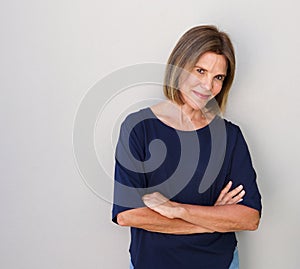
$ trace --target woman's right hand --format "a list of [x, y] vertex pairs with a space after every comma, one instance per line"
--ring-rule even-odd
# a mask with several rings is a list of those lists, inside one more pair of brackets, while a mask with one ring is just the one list
[[230, 191], [230, 189], [232, 186], [232, 181], [229, 181], [229, 182], [221, 192], [217, 200], [214, 205], [216, 206], [221, 205], [227, 205], [236, 204], [242, 201], [245, 194], [245, 190], [243, 190], [243, 186], [241, 185]]

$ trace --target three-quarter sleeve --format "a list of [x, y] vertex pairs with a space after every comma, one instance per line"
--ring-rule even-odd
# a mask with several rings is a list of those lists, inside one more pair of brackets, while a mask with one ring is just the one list
[[143, 131], [142, 126], [138, 123], [133, 129], [130, 123], [130, 117], [127, 117], [121, 125], [119, 136], [116, 148], [115, 156], [114, 179], [114, 197], [112, 213], [112, 218], [113, 222], [117, 223], [117, 215], [123, 211], [144, 206], [141, 198], [143, 194], [143, 191], [146, 186], [146, 177], [143, 171], [144, 152], [143, 137]]
[[255, 209], [261, 214], [262, 209], [261, 198], [257, 183], [257, 175], [255, 170], [253, 166], [249, 150], [247, 144], [243, 135], [239, 127], [237, 126], [237, 132], [235, 144], [233, 150], [231, 161], [230, 170], [228, 175], [229, 179], [233, 181], [233, 189], [241, 184], [242, 184], [244, 189], [246, 193], [243, 198], [243, 202], [238, 203]]

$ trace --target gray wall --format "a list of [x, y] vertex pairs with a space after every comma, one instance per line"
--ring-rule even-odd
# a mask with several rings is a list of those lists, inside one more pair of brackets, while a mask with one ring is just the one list
[[[299, 268], [298, 255], [300, 246], [299, 177], [299, 129], [298, 125], [300, 113], [299, 68], [299, 2], [290, 0], [282, 1], [233, 1], [110, 1], [22, 1], [0, 1], [0, 90], [1, 144], [0, 231], [0, 267], [5, 269], [38, 268], [91, 268], [128, 268], [128, 229], [115, 226], [110, 221], [111, 204], [93, 193], [79, 173], [74, 158], [72, 142], [73, 123], [80, 102], [91, 87], [104, 76], [119, 68], [137, 63], [152, 62], [164, 63], [180, 35], [194, 25], [211, 23], [230, 33], [237, 53], [237, 73], [225, 117], [241, 126], [250, 148], [263, 198], [263, 217], [259, 230], [255, 232], [242, 232], [238, 234], [242, 269], [288, 268], [293, 269]], [[161, 98], [161, 93], [157, 90], [124, 97], [117, 107], [124, 112], [129, 101], [135, 103], [142, 99]], [[112, 159], [112, 150], [115, 140], [115, 135], [104, 153], [108, 156], [108, 167]], [[101, 144], [100, 138], [101, 130], [111, 127], [98, 126], [96, 145]]]

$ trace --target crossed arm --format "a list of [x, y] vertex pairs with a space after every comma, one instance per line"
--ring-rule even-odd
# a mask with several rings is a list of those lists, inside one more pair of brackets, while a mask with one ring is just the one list
[[258, 226], [260, 217], [258, 211], [246, 206], [238, 204], [245, 194], [242, 185], [230, 191], [233, 182], [229, 182], [225, 188], [221, 192], [214, 206], [208, 206], [192, 205], [173, 202], [169, 200], [158, 192], [146, 195], [142, 198], [147, 207], [129, 210], [119, 213], [117, 217], [118, 224], [122, 226], [129, 226], [144, 229], [149, 231], [173, 234], [188, 234], [201, 233], [224, 232], [247, 230], [255, 230]]

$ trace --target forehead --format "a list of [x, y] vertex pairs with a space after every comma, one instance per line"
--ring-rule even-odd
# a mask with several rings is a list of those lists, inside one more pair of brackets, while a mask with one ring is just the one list
[[227, 61], [224, 55], [217, 54], [213, 52], [207, 52], [202, 55], [201, 55], [196, 63], [196, 66], [203, 68], [211, 72], [218, 73], [226, 73], [227, 67]]

